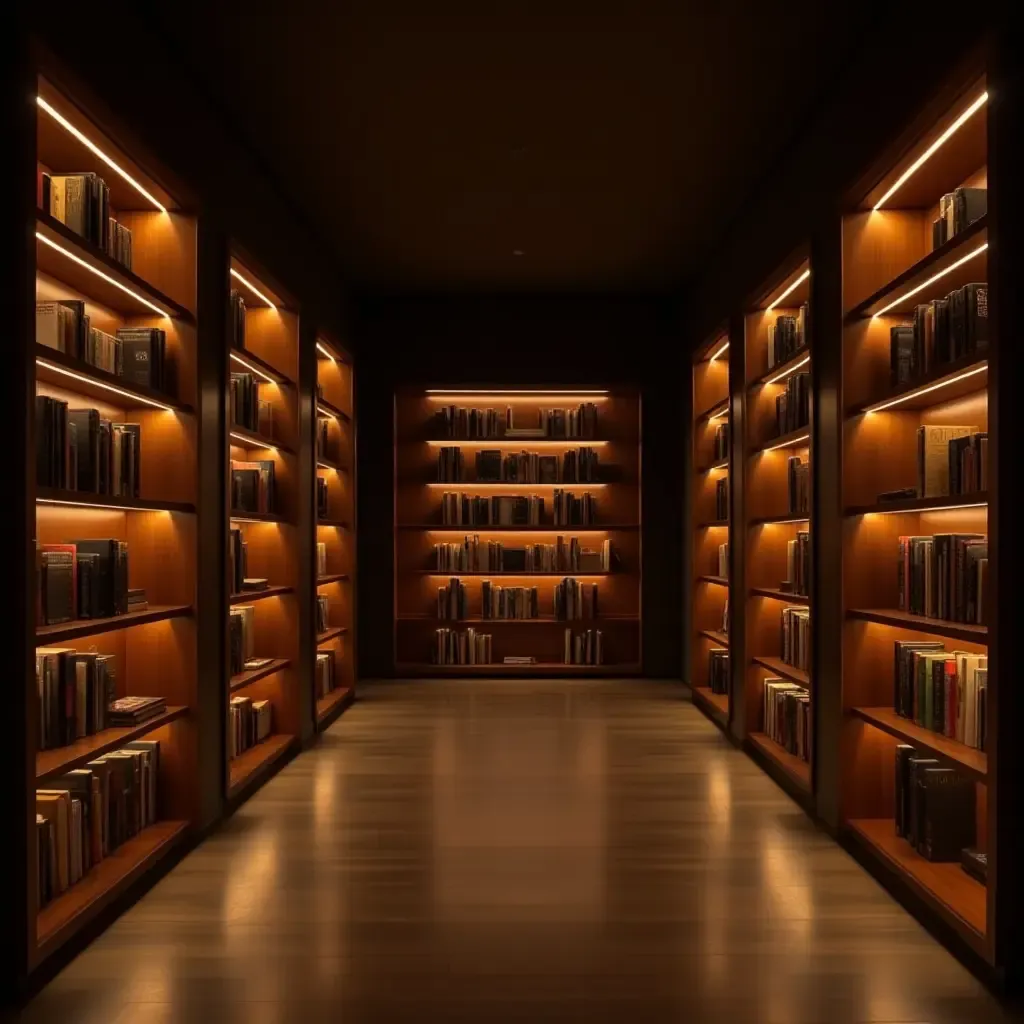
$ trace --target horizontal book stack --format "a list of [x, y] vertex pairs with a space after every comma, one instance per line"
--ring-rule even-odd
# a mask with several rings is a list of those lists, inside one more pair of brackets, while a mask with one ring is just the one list
[[787, 606], [782, 609], [781, 628], [781, 657], [784, 662], [804, 671], [809, 671], [811, 630], [810, 625], [810, 610], [803, 606]]
[[461, 632], [447, 628], [440, 628], [435, 631], [434, 663], [440, 665], [485, 665], [493, 663], [493, 652], [492, 635], [481, 633], [471, 628]]
[[231, 698], [229, 708], [230, 757], [235, 758], [253, 746], [269, 738], [273, 730], [273, 707], [269, 699], [255, 700], [245, 696], [236, 696]]
[[720, 647], [712, 647], [709, 652], [708, 673], [708, 687], [715, 695], [727, 695], [729, 691], [729, 649]]
[[910, 613], [964, 623], [985, 623], [985, 592], [988, 575], [988, 539], [983, 533], [900, 536], [897, 575], [899, 608]]
[[786, 542], [787, 572], [787, 580], [783, 582], [782, 590], [798, 595], [808, 596], [811, 576], [811, 548], [809, 531], [797, 531], [796, 538]]
[[939, 215], [932, 223], [932, 246], [933, 250], [949, 241], [987, 213], [987, 189], [976, 187], [959, 187], [952, 192], [942, 195], [939, 204]]
[[[481, 617], [487, 619], [535, 619], [539, 617], [539, 595], [537, 587], [503, 587], [484, 580], [481, 589], [482, 611]], [[466, 618], [465, 614], [453, 617]]]
[[810, 760], [812, 722], [809, 693], [806, 688], [779, 678], [766, 678], [764, 682], [764, 731], [768, 737], [791, 754], [805, 761]]
[[564, 652], [565, 664], [580, 665], [603, 665], [603, 635], [601, 630], [595, 629], [588, 629], [582, 632], [573, 634], [572, 630], [567, 628], [564, 633]]
[[231, 480], [231, 512], [262, 514], [272, 514], [276, 512], [276, 491], [275, 464], [273, 460], [257, 460], [244, 462], [231, 460], [230, 466]]
[[810, 464], [799, 456], [793, 456], [788, 459], [787, 470], [788, 496], [788, 510], [790, 515], [799, 516], [808, 516], [810, 508]]
[[585, 584], [574, 578], [567, 577], [554, 586], [554, 606], [555, 618], [561, 620], [588, 619], [598, 617], [598, 584]]
[[[459, 620], [468, 618], [468, 593], [465, 586], [457, 578], [453, 578], [443, 587], [439, 587], [437, 591], [437, 619]], [[484, 581], [483, 586], [485, 590], [489, 585], [488, 581]]]
[[338, 684], [336, 673], [335, 651], [331, 649], [317, 651], [314, 669], [314, 691], [317, 699], [321, 699], [332, 693]]
[[787, 434], [808, 425], [810, 417], [810, 374], [806, 372], [798, 372], [786, 379], [784, 392], [776, 397], [776, 428], [779, 436]]
[[767, 332], [767, 344], [768, 366], [771, 369], [790, 360], [807, 345], [807, 330], [808, 304], [804, 303], [799, 309], [796, 315], [782, 314], [776, 317], [774, 324], [770, 325]]
[[37, 620], [40, 624], [51, 625], [76, 619], [108, 618], [129, 612], [128, 562], [128, 544], [116, 539], [90, 539], [58, 544], [37, 544]]

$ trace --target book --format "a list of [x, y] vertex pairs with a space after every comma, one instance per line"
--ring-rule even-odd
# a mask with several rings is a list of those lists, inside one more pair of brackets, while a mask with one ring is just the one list
[[163, 713], [166, 709], [165, 699], [160, 697], [125, 696], [111, 702], [108, 708], [107, 720], [110, 726], [133, 726]]
[[493, 635], [481, 633], [471, 628], [461, 632], [447, 628], [440, 628], [435, 631], [435, 641], [432, 660], [435, 665], [484, 665], [493, 663]]
[[148, 327], [131, 327], [117, 329], [117, 337], [121, 346], [121, 374], [128, 383], [164, 392], [168, 389], [166, 366], [166, 333], [163, 329]]
[[943, 496], [949, 494], [950, 478], [949, 472], [950, 462], [950, 441], [977, 433], [978, 427], [971, 426], [922, 425], [917, 432], [917, 492], [923, 497]]
[[715, 695], [727, 695], [730, 690], [730, 671], [729, 652], [728, 648], [712, 647], [709, 651], [708, 676], [708, 687]]
[[258, 577], [242, 579], [242, 591], [260, 591], [268, 589], [270, 585], [268, 578]]
[[37, 620], [43, 624], [50, 625], [70, 621], [77, 617], [78, 601], [77, 572], [77, 548], [70, 544], [45, 544], [37, 546]]

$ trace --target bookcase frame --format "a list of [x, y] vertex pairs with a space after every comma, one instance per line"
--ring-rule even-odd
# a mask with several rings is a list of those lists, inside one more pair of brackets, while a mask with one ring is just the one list
[[[642, 645], [641, 586], [641, 413], [639, 392], [629, 389], [480, 388], [405, 388], [395, 394], [395, 518], [394, 661], [396, 674], [404, 677], [445, 676], [629, 676], [641, 673]], [[465, 450], [470, 471], [474, 451], [493, 447], [559, 453], [598, 442], [603, 472], [612, 467], [612, 476], [600, 482], [558, 485], [579, 494], [591, 489], [598, 495], [598, 523], [591, 527], [503, 527], [441, 526], [440, 491], [449, 490], [481, 494], [552, 495], [553, 485], [515, 484], [436, 483], [436, 444], [452, 444]], [[610, 537], [619, 563], [611, 573], [437, 573], [430, 567], [434, 543], [476, 534], [486, 540], [552, 543], [558, 535], [584, 538], [597, 544]], [[520, 620], [471, 619], [457, 622], [435, 618], [433, 586], [455, 576], [467, 581], [471, 604], [479, 605], [479, 578], [495, 579], [504, 585], [552, 585], [568, 575], [588, 582], [599, 581], [599, 607], [613, 609], [591, 620], [556, 621], [547, 609], [542, 619]], [[503, 408], [511, 402], [529, 409], [568, 407], [587, 401], [599, 401], [598, 438], [588, 439], [445, 439], [433, 427], [433, 414], [445, 405]], [[430, 660], [435, 629], [446, 626], [460, 629], [470, 625], [494, 634], [494, 658], [513, 654], [536, 655], [539, 646], [554, 653], [532, 665], [434, 665]], [[563, 629], [602, 628], [607, 656], [621, 652], [617, 660], [600, 665], [566, 665], [560, 661]]]

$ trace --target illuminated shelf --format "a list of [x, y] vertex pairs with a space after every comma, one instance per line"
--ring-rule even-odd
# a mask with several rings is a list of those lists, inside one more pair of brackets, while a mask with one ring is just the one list
[[321, 468], [331, 470], [337, 473], [348, 472], [348, 467], [336, 463], [322, 456], [318, 455], [316, 461], [317, 468]]
[[639, 623], [640, 619], [638, 615], [615, 614], [605, 615], [600, 614], [588, 618], [574, 619], [557, 619], [551, 616], [522, 619], [512, 618], [484, 618], [440, 619], [435, 616], [419, 615], [399, 615], [396, 621], [401, 622], [432, 625], [436, 628], [441, 628], [463, 625], [558, 625], [568, 628], [580, 628], [587, 627], [591, 624], [610, 623]]
[[760, 656], [752, 656], [751, 660], [760, 666], [767, 669], [772, 673], [809, 688], [810, 684], [810, 677], [807, 672], [787, 663], [778, 657]]
[[910, 514], [926, 512], [954, 511], [988, 506], [988, 492], [978, 492], [970, 495], [943, 496], [909, 499], [864, 506], [849, 507], [844, 510], [844, 516], [851, 517], [870, 515], [897, 514]]
[[608, 482], [582, 481], [567, 481], [556, 483], [534, 483], [501, 481], [495, 482], [469, 480], [465, 481], [437, 482], [433, 480], [425, 485], [432, 488], [443, 488], [451, 490], [498, 489], [513, 489], [523, 492], [540, 489], [548, 490], [559, 489], [575, 492], [591, 488], [602, 488], [608, 486]]
[[811, 793], [811, 776], [809, 763], [790, 753], [762, 732], [750, 732], [748, 739], [753, 749], [774, 765], [800, 790], [806, 794]]
[[749, 591], [751, 595], [770, 598], [792, 604], [801, 604], [805, 605], [809, 604], [810, 599], [808, 595], [804, 595], [796, 594], [774, 588], [754, 587], [750, 587]]
[[695, 417], [695, 422], [698, 423], [708, 419], [712, 419], [720, 417], [726, 420], [728, 409], [728, 398], [725, 398], [699, 413]]
[[729, 581], [727, 577], [715, 575], [709, 575], [705, 574], [696, 576], [697, 581], [725, 587], [729, 587]]
[[350, 525], [347, 521], [321, 518], [318, 518], [315, 524], [319, 527], [341, 529], [345, 530], [350, 529]]
[[350, 578], [349, 574], [343, 573], [338, 574], [329, 574], [317, 577], [317, 586], [320, 586], [348, 580]]
[[924, 409], [975, 393], [987, 390], [988, 380], [986, 351], [969, 353], [957, 360], [941, 365], [931, 372], [915, 379], [892, 388], [873, 401], [847, 410], [847, 418], [867, 414], [878, 415], [884, 412], [898, 412]]
[[140, 611], [130, 611], [125, 614], [105, 618], [79, 619], [60, 624], [37, 626], [35, 633], [36, 646], [49, 645], [102, 633], [126, 629], [162, 620], [193, 615], [193, 605], [150, 605], [147, 609]]
[[400, 531], [408, 531], [482, 534], [503, 532], [508, 533], [541, 533], [554, 535], [563, 534], [579, 534], [636, 531], [640, 529], [639, 524], [623, 524], [619, 523], [595, 524], [585, 526], [569, 525], [484, 525], [474, 524], [454, 525], [419, 523], [417, 524], [397, 524], [396, 529]]
[[712, 463], [697, 470], [697, 474], [703, 474], [720, 469], [727, 468], [729, 465], [729, 458], [727, 457]]
[[351, 703], [355, 692], [349, 687], [339, 686], [322, 698], [317, 698], [316, 711], [318, 728], [324, 728], [335, 712], [340, 712], [347, 704]]
[[278, 441], [233, 423], [228, 426], [230, 447], [246, 448], [253, 447], [273, 450], [291, 456], [295, 455], [294, 450]]
[[750, 520], [749, 524], [751, 528], [760, 526], [769, 525], [801, 524], [810, 522], [809, 516], [791, 515], [776, 516], [756, 518]]
[[229, 761], [229, 776], [228, 799], [234, 798], [246, 787], [265, 777], [293, 750], [295, 737], [287, 734], [273, 734], [265, 740], [255, 745]]
[[796, 353], [783, 363], [779, 363], [748, 384], [748, 390], [754, 390], [771, 383], [776, 383], [782, 386], [790, 375], [810, 365], [810, 354], [806, 345], [799, 349]]
[[755, 457], [770, 451], [781, 449], [810, 447], [810, 428], [808, 424], [786, 434], [773, 438], [754, 448], [750, 457]]
[[36, 495], [37, 504], [60, 506], [70, 506], [144, 512], [168, 512], [184, 514], [195, 514], [195, 507], [192, 503], [153, 501], [143, 499], [125, 498], [79, 491], [73, 491], [49, 488], [38, 488]]
[[535, 571], [519, 571], [515, 572], [503, 571], [450, 571], [428, 570], [411, 570], [414, 574], [441, 577], [481, 577], [485, 578], [494, 577], [522, 577], [531, 578], [535, 577], [580, 578], [603, 577], [613, 575], [612, 571], [583, 572], [579, 571], [553, 571], [549, 572]]
[[332, 417], [345, 422], [351, 422], [351, 416], [343, 411], [339, 408], [323, 398], [318, 398], [316, 401], [318, 413]]
[[442, 665], [427, 662], [423, 663], [398, 663], [395, 668], [398, 675], [414, 675], [456, 676], [469, 674], [492, 675], [534, 675], [539, 672], [547, 672], [553, 675], [611, 676], [635, 674], [640, 671], [640, 665], [635, 663], [592, 665], [579, 665], [556, 662], [537, 662], [530, 664], [509, 665], [504, 663], [463, 665]]
[[982, 644], [986, 644], [988, 639], [988, 627], [980, 624], [963, 623], [913, 614], [895, 609], [849, 609], [846, 614], [850, 618], [903, 627], [921, 632]]
[[695, 703], [703, 704], [705, 708], [712, 716], [727, 718], [729, 711], [729, 694], [714, 694], [709, 687], [692, 686], [691, 690]]
[[270, 663], [260, 668], [246, 671], [231, 676], [228, 690], [233, 691], [240, 689], [268, 676], [272, 675], [289, 667], [292, 662], [288, 659], [271, 659]]
[[460, 447], [488, 449], [507, 449], [517, 451], [528, 451], [532, 448], [565, 448], [574, 449], [588, 447], [603, 447], [616, 442], [614, 440], [598, 438], [552, 438], [548, 437], [530, 438], [510, 438], [504, 437], [482, 439], [464, 438], [434, 438], [422, 439], [418, 442], [413, 441], [409, 443], [424, 443], [432, 447]]
[[729, 526], [729, 522], [728, 518], [723, 520], [716, 520], [697, 524], [697, 529], [713, 529], [726, 528]]
[[265, 588], [241, 592], [230, 595], [229, 605], [248, 604], [264, 599], [294, 594], [294, 588], [290, 586], [269, 586]]
[[317, 634], [316, 639], [317, 645], [321, 645], [332, 640], [340, 637], [348, 632], [348, 627], [332, 627], [321, 633]]
[[278, 370], [271, 364], [249, 350], [229, 347], [228, 352], [230, 361], [237, 367], [250, 370], [266, 382], [295, 387], [294, 381], [289, 377]]
[[728, 634], [721, 631], [711, 630], [698, 630], [699, 635], [713, 641], [726, 648], [729, 646], [729, 641]]
[[282, 515], [278, 513], [264, 513], [250, 512], [242, 510], [232, 510], [229, 514], [229, 519], [234, 522], [243, 522], [274, 523], [288, 525], [288, 520]]

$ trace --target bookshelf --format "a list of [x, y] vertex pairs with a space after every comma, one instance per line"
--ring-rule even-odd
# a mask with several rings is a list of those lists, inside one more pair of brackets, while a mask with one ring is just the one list
[[693, 454], [693, 480], [691, 492], [691, 646], [690, 683], [694, 703], [724, 729], [729, 727], [731, 682], [728, 664], [718, 668], [712, 689], [712, 662], [724, 656], [710, 653], [729, 649], [729, 611], [728, 548], [731, 539], [729, 487], [731, 482], [729, 429], [730, 419], [729, 334], [722, 329], [696, 351], [692, 364]]
[[[640, 488], [640, 397], [634, 390], [515, 390], [405, 390], [395, 397], [395, 669], [399, 675], [629, 675], [641, 671]], [[574, 537], [584, 551], [600, 553], [606, 541], [611, 545], [611, 562], [586, 564], [587, 571], [442, 571], [437, 568], [435, 544], [461, 544], [475, 536], [484, 548], [490, 541], [503, 544], [513, 563], [527, 545], [555, 546], [560, 536], [567, 546]], [[555, 459], [560, 468], [567, 454], [585, 447], [597, 453], [599, 464], [592, 482], [540, 483], [485, 482], [477, 479], [477, 454], [497, 450], [503, 458], [525, 452]], [[485, 499], [528, 497], [544, 501], [539, 520], [491, 525], [445, 524], [443, 513], [444, 492]], [[591, 402], [597, 414], [591, 437], [537, 436], [511, 436], [503, 429], [509, 409], [515, 430], [538, 425], [542, 410], [574, 409]], [[492, 651], [490, 664], [437, 664], [438, 628], [490, 634]], [[537, 614], [527, 619], [483, 618], [481, 597], [488, 582], [499, 587], [538, 588]], [[556, 619], [553, 591], [567, 576], [597, 590], [597, 617], [567, 621]], [[447, 436], [444, 409], [495, 409], [495, 437]], [[559, 489], [581, 498], [589, 492], [594, 503], [593, 520], [582, 525], [555, 525], [552, 504]], [[601, 630], [602, 664], [565, 663], [565, 628], [572, 628], [573, 639], [587, 630]], [[455, 579], [466, 589], [466, 617], [458, 621], [437, 618], [437, 591]], [[438, 482], [439, 451], [457, 448], [465, 465], [462, 482]], [[505, 657], [532, 657], [533, 664], [505, 664]]]
[[[801, 617], [810, 613], [809, 573], [799, 565], [802, 534], [809, 540], [810, 522], [809, 468], [812, 451], [810, 416], [811, 348], [809, 323], [810, 261], [800, 258], [779, 270], [743, 318], [744, 462], [745, 479], [741, 507], [745, 533], [743, 555], [744, 619], [741, 679], [744, 690], [743, 730], [747, 748], [800, 802], [809, 803], [812, 792], [811, 724], [813, 720], [813, 685], [808, 673], [809, 656], [783, 650], [787, 633], [795, 641]], [[773, 731], [766, 706], [766, 684], [771, 679], [778, 685], [803, 687], [809, 695], [805, 705], [787, 708], [795, 717]], [[806, 561], [809, 565], [809, 544], [804, 539]], [[797, 721], [806, 707], [806, 722]]]
[[[30, 461], [25, 491], [35, 499], [36, 593], [43, 579], [55, 595], [63, 586], [51, 572], [49, 546], [90, 539], [127, 545], [127, 587], [145, 594], [112, 616], [99, 586], [91, 606], [68, 586], [62, 614], [43, 596], [35, 630], [36, 665], [57, 658], [80, 680], [70, 735], [46, 688], [29, 677], [25, 735], [29, 818], [25, 821], [27, 970], [34, 971], [78, 936], [132, 885], [160, 870], [182, 846], [199, 817], [198, 656], [196, 631], [198, 498], [196, 217], [164, 187], [154, 167], [117, 143], [68, 92], [39, 76], [36, 117], [36, 207], [34, 211], [36, 335], [26, 346], [36, 404], [35, 460]], [[36, 819], [39, 791], [67, 789], [66, 774], [96, 763], [132, 741], [160, 741], [156, 819], [94, 859], [82, 876], [41, 905]], [[163, 697], [163, 712], [135, 725], [100, 729], [83, 708], [88, 685], [72, 661], [93, 654], [112, 657], [116, 696]], [[91, 173], [103, 179], [110, 193], [91, 192], [88, 206], [76, 199]], [[80, 548], [74, 555], [76, 574], [96, 569]], [[133, 237], [130, 270], [123, 241], [126, 227]], [[156, 338], [148, 329], [165, 331], [163, 360]], [[113, 564], [104, 552], [94, 566]]]
[[[226, 703], [225, 794], [229, 801], [243, 799], [264, 782], [296, 749], [303, 730], [302, 671], [299, 588], [302, 551], [299, 520], [303, 505], [300, 498], [300, 346], [299, 317], [294, 306], [250, 259], [234, 251], [228, 269], [228, 378], [225, 398], [226, 422], [227, 539], [225, 572], [228, 577], [226, 619], [228, 665], [223, 692]], [[262, 739], [251, 723], [261, 702], [270, 702], [270, 730]], [[261, 581], [250, 590], [242, 579]]]
[[[934, 316], [942, 317], [945, 306], [925, 308], [971, 282], [988, 284], [988, 213], [933, 238], [942, 198], [960, 188], [987, 188], [988, 156], [986, 82], [976, 80], [934, 117], [929, 115], [912, 141], [843, 220], [842, 561], [843, 569], [842, 706], [840, 780], [841, 822], [845, 836], [869, 866], [940, 919], [969, 948], [990, 963], [996, 963], [997, 863], [990, 857], [986, 885], [972, 878], [957, 863], [931, 862], [896, 831], [896, 750], [903, 743], [965, 779], [975, 806], [966, 823], [970, 845], [985, 853], [995, 847], [997, 803], [988, 796], [996, 759], [965, 740], [946, 719], [944, 732], [931, 728], [919, 683], [917, 704], [898, 714], [893, 645], [898, 642], [938, 642], [947, 650], [988, 657], [995, 588], [983, 587], [984, 621], [964, 621], [966, 606], [945, 614], [900, 601], [898, 574], [900, 537], [933, 538], [946, 534], [980, 534], [996, 545], [988, 520], [989, 500], [995, 490], [994, 459], [986, 461], [986, 480], [974, 474], [957, 493], [949, 494], [949, 461], [930, 485], [919, 478], [919, 428], [964, 425], [986, 433], [997, 378], [987, 370], [998, 341], [947, 345], [945, 331], [934, 332]], [[890, 357], [891, 329], [906, 326], [907, 366], [897, 372]], [[983, 714], [992, 738], [998, 717], [994, 686]], [[972, 703], [967, 680], [956, 679], [965, 705]], [[906, 488], [915, 490], [888, 502], [879, 495]]]
[[340, 345], [322, 334], [316, 342], [317, 368], [315, 403], [316, 433], [313, 453], [319, 501], [315, 498], [317, 560], [315, 579], [317, 599], [326, 598], [326, 620], [318, 621], [318, 605], [314, 607], [314, 627], [317, 655], [328, 654], [334, 663], [331, 673], [314, 671], [313, 680], [317, 730], [324, 730], [353, 699], [355, 686], [355, 629], [354, 614], [356, 585], [355, 436], [353, 368], [351, 358]]

